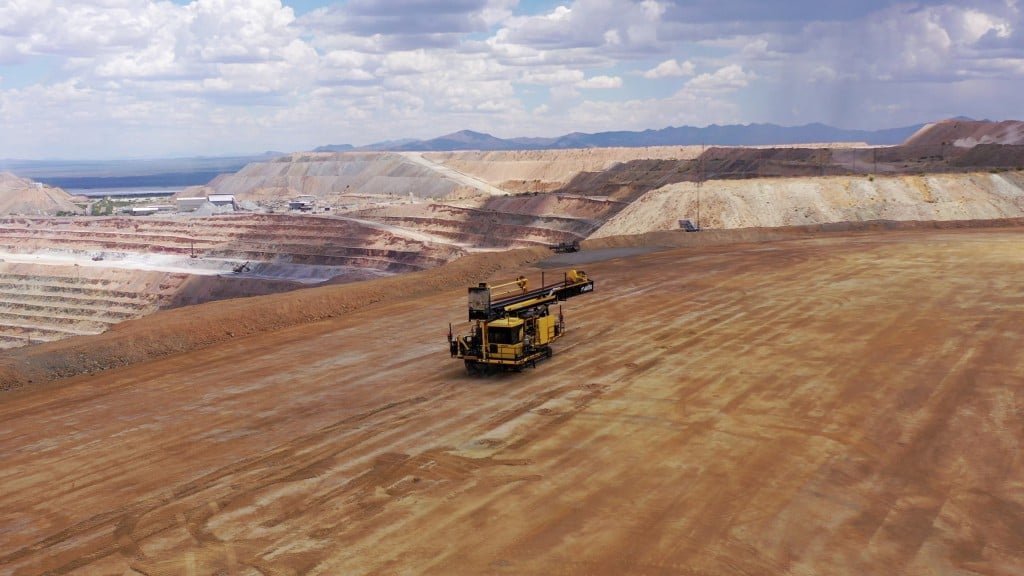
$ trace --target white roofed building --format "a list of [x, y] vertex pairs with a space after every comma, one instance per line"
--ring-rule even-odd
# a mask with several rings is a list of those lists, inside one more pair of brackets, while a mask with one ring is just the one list
[[182, 197], [175, 200], [178, 212], [191, 212], [198, 209], [207, 202], [207, 198], [204, 195], [200, 197]]
[[207, 201], [215, 206], [231, 206], [233, 209], [237, 207], [235, 196], [230, 194], [212, 194], [207, 197]]

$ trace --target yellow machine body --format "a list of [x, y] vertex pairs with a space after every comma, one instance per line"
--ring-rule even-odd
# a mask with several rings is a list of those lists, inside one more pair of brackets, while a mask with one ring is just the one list
[[558, 318], [550, 314], [550, 304], [593, 290], [594, 283], [581, 271], [573, 270], [566, 274], [563, 282], [529, 290], [527, 278], [521, 276], [511, 283], [494, 286], [483, 284], [469, 289], [469, 317], [471, 324], [470, 334], [453, 336], [450, 327], [448, 337], [451, 356], [464, 360], [468, 373], [480, 373], [509, 369], [519, 371], [526, 365], [535, 366], [537, 360], [552, 356], [550, 344], [565, 333], [564, 320], [559, 310]]

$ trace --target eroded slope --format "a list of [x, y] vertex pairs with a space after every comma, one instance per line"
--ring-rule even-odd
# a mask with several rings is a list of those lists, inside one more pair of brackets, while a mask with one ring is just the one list
[[706, 181], [702, 184], [684, 182], [663, 187], [646, 193], [609, 220], [590, 237], [595, 238], [660, 230], [679, 230], [679, 220], [687, 219], [705, 229], [762, 228], [882, 220], [930, 222], [939, 221], [1000, 219], [1024, 217], [1024, 180], [1019, 172], [994, 174], [942, 174], [919, 176], [793, 178]]
[[78, 335], [98, 334], [123, 321], [143, 317], [169, 304], [187, 276], [180, 273], [73, 266], [45, 266], [36, 264], [0, 262], [0, 348], [10, 348], [53, 341]]
[[464, 254], [464, 249], [405, 231], [355, 219], [263, 214], [234, 214], [207, 217], [11, 218], [0, 219], [0, 237], [6, 245], [0, 261], [0, 347], [19, 346], [81, 334], [96, 334], [116, 323], [148, 314], [159, 308], [226, 298], [293, 290], [310, 283], [355, 281], [436, 267]]
[[602, 172], [620, 163], [639, 160], [662, 159], [693, 160], [699, 156], [702, 148], [691, 146], [674, 146], [673, 147], [593, 148], [562, 150], [506, 151], [468, 151], [423, 153], [424, 157], [462, 172], [473, 175], [510, 192], [546, 192], [560, 189], [580, 174]]
[[315, 196], [322, 205], [338, 207], [349, 206], [361, 206], [380, 198], [443, 198], [470, 187], [464, 182], [446, 177], [427, 165], [409, 158], [407, 154], [384, 152], [346, 152], [342, 153], [298, 153], [272, 161], [252, 163], [236, 173], [217, 177], [208, 186], [186, 191], [181, 196], [212, 193], [233, 195], [240, 201], [246, 201], [279, 208], [287, 205], [288, 200], [303, 195]]

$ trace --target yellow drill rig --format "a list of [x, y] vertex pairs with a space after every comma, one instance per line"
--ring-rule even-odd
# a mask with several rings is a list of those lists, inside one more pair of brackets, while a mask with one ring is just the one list
[[451, 357], [462, 359], [469, 374], [478, 374], [501, 370], [521, 371], [525, 365], [535, 366], [537, 360], [551, 357], [552, 351], [550, 344], [565, 333], [564, 319], [560, 306], [557, 318], [550, 313], [549, 305], [594, 290], [594, 283], [583, 271], [571, 270], [565, 274], [562, 282], [544, 286], [543, 275], [540, 288], [529, 290], [527, 277], [521, 276], [511, 282], [494, 286], [483, 283], [469, 289], [469, 320], [471, 324], [471, 334], [454, 336], [450, 324], [448, 336]]

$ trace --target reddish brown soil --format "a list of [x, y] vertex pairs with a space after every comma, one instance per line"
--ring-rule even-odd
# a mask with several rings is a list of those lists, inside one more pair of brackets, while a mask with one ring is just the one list
[[[1023, 426], [1024, 263], [1020, 228], [815, 235], [781, 242], [675, 249], [585, 265], [598, 290], [563, 304], [570, 331], [556, 345], [555, 358], [523, 373], [473, 380], [448, 356], [444, 335], [448, 322], [464, 325], [466, 286], [487, 275], [504, 280], [540, 258], [544, 250], [477, 256], [445, 268], [374, 281], [160, 312], [102, 335], [25, 349], [8, 356], [6, 378], [21, 389], [0, 397], [0, 573], [13, 574], [1020, 574], [1024, 569]], [[128, 362], [145, 351], [168, 356], [91, 375], [41, 382], [87, 358]], [[288, 321], [321, 320], [267, 331]]]

